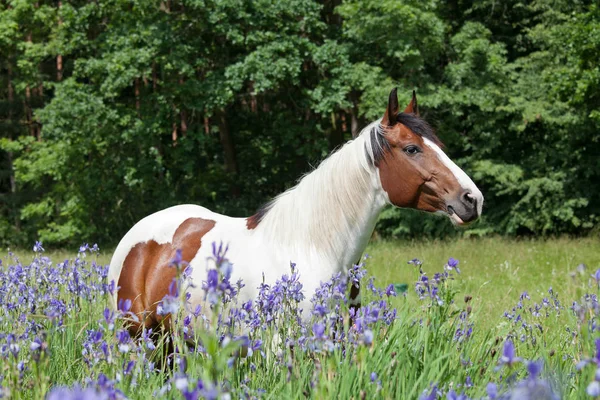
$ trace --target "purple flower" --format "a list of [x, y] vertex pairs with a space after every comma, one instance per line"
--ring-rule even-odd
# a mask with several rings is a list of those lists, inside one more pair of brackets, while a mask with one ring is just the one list
[[106, 394], [100, 393], [96, 390], [92, 388], [87, 388], [83, 389], [77, 384], [71, 388], [59, 387], [53, 389], [48, 395], [46, 399], [49, 400], [103, 400], [108, 398]]
[[596, 397], [600, 396], [600, 384], [598, 381], [594, 380], [587, 386], [586, 391], [586, 392], [589, 396]]
[[522, 359], [516, 356], [515, 349], [514, 345], [511, 339], [507, 339], [504, 344], [503, 353], [500, 359], [500, 365], [508, 365], [510, 368], [514, 364], [521, 361]]
[[466, 379], [465, 383], [465, 387], [469, 388], [473, 387], [473, 383], [471, 378], [469, 377], [471, 376], [467, 376]]
[[393, 296], [394, 298], [397, 295], [395, 291], [394, 285], [392, 284], [390, 284], [386, 289], [385, 294], [389, 297]]
[[124, 313], [126, 313], [130, 310], [132, 305], [132, 301], [129, 299], [119, 299], [118, 304], [118, 309]]
[[183, 265], [184, 263], [182, 255], [182, 251], [181, 249], [177, 249], [174, 258], [170, 261], [169, 266], [171, 266], [178, 267]]
[[375, 382], [377, 379], [377, 374], [374, 372], [372, 372], [370, 376], [370, 380], [371, 382]]
[[411, 264], [417, 266], [418, 266], [422, 265], [422, 263], [419, 259], [415, 258], [411, 260], [406, 263]]
[[497, 386], [495, 383], [491, 382], [489, 383], [488, 384], [486, 390], [489, 398], [492, 400], [496, 399], [498, 395], [498, 391]]
[[135, 365], [135, 361], [132, 360], [130, 361], [124, 365], [123, 372], [124, 375], [126, 375], [130, 374], [133, 369], [133, 368]]
[[464, 393], [458, 394], [452, 389], [447, 393], [447, 400], [468, 400], [468, 398]]
[[317, 339], [322, 339], [326, 336], [324, 335], [325, 329], [325, 325], [321, 323], [315, 323], [313, 326], [312, 330], [314, 335]]
[[527, 367], [529, 378], [535, 380], [539, 376], [541, 371], [543, 367], [543, 360], [541, 360], [537, 362], [530, 361], [532, 362], [528, 362]]
[[427, 391], [426, 391], [420, 396], [419, 400], [436, 400], [437, 398], [438, 390], [436, 385], [432, 385], [431, 392], [429, 392], [429, 395]]
[[447, 263], [447, 268], [449, 271], [453, 269], [457, 271], [456, 272], [460, 274], [460, 269], [458, 268], [459, 260], [458, 260], [454, 258], [450, 257]]
[[130, 336], [128, 331], [124, 330], [121, 330], [117, 332], [117, 337], [119, 344], [118, 343], [118, 348], [121, 353], [127, 353], [130, 349]]
[[225, 260], [221, 263], [220, 268], [220, 270], [221, 274], [226, 278], [224, 279], [230, 279], [232, 273], [233, 265], [233, 264], [226, 260]]
[[600, 284], [600, 269], [597, 269], [594, 274], [591, 275], [591, 277], [595, 279], [597, 284]]
[[368, 346], [370, 346], [373, 342], [373, 336], [374, 338], [373, 332], [369, 329], [368, 329], [364, 331], [363, 336], [363, 343]]
[[36, 241], [34, 246], [33, 247], [33, 251], [36, 253], [40, 253], [44, 252], [44, 248], [42, 246], [42, 242], [40, 241]]
[[180, 302], [179, 298], [169, 295], [165, 295], [161, 302], [157, 305], [157, 314], [162, 316], [170, 314], [176, 314], [178, 311], [180, 306]]

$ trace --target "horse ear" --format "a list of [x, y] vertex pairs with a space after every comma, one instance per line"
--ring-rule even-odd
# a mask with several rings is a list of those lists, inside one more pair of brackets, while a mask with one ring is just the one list
[[387, 108], [384, 115], [382, 119], [382, 125], [392, 126], [396, 124], [397, 120], [397, 115], [399, 111], [397, 91], [397, 88], [393, 88], [389, 96]]
[[419, 116], [418, 106], [416, 94], [415, 90], [413, 90], [411, 102], [408, 105], [404, 111], [404, 113], [411, 114], [411, 113], [416, 115]]

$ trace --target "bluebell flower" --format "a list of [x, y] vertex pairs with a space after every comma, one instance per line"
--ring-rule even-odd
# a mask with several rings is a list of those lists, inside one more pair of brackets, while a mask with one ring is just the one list
[[600, 269], [597, 269], [594, 274], [591, 275], [592, 278], [594, 278], [597, 284], [600, 284]]
[[36, 241], [34, 246], [33, 247], [33, 251], [36, 253], [40, 253], [44, 252], [44, 248], [42, 246], [42, 242], [40, 241]]
[[447, 400], [469, 400], [469, 399], [464, 393], [458, 394], [452, 389], [446, 395]]
[[390, 296], [396, 297], [397, 295], [393, 284], [391, 284], [386, 288], [385, 293], [388, 297], [392, 297]]
[[502, 356], [500, 358], [500, 365], [507, 365], [510, 367], [516, 363], [517, 363], [523, 360], [516, 356], [515, 349], [514, 345], [511, 339], [507, 339], [504, 344]]
[[588, 385], [586, 389], [586, 393], [590, 396], [595, 397], [599, 397], [600, 395], [600, 383], [596, 380], [594, 380]]
[[315, 323], [312, 328], [313, 334], [317, 339], [322, 339], [326, 336], [324, 334], [325, 330], [325, 325], [321, 323]]
[[486, 389], [488, 396], [491, 400], [493, 400], [497, 398], [498, 394], [498, 389], [496, 384], [492, 382], [491, 382], [487, 385]]
[[419, 398], [419, 400], [436, 400], [438, 396], [438, 389], [436, 385], [434, 385], [431, 387], [431, 391], [425, 391]]
[[543, 360], [541, 360], [537, 362], [532, 361], [528, 362], [527, 365], [528, 375], [529, 379], [537, 379], [537, 378], [540, 374], [543, 367]]
[[471, 376], [467, 376], [466, 378], [465, 385], [466, 388], [470, 388], [473, 387], [473, 383], [471, 378], [469, 377]]
[[363, 343], [368, 346], [369, 346], [373, 343], [373, 339], [374, 337], [373, 332], [369, 329], [368, 329], [364, 331], [363, 336]]
[[73, 388], [59, 387], [54, 388], [47, 394], [46, 400], [105, 400], [108, 398], [106, 394], [100, 393], [93, 388], [87, 388], [83, 389], [77, 384], [72, 387]]

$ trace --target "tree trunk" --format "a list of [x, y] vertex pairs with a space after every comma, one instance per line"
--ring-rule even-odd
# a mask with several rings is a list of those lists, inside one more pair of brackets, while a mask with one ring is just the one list
[[[181, 111], [180, 112], [180, 127], [182, 136], [185, 137], [187, 133], [187, 115], [183, 104], [181, 104], [180, 107]], [[179, 79], [179, 84], [182, 88], [184, 86], [185, 82], [184, 78], [180, 76]]]
[[176, 121], [175, 123], [174, 121], [172, 124], [172, 141], [174, 142], [174, 146], [176, 144], [178, 136], [177, 125]]
[[350, 94], [350, 99], [353, 105], [349, 111], [351, 118], [351, 129], [352, 137], [355, 138], [360, 133], [361, 127], [365, 125], [365, 121], [361, 117], [359, 120], [358, 113], [358, 104], [359, 98], [358, 94], [353, 90]]
[[56, 62], [57, 73], [56, 78], [58, 82], [62, 81], [63, 77], [63, 59], [61, 54], [57, 55]]
[[342, 123], [338, 121], [337, 115], [334, 111], [333, 113], [331, 113], [332, 128], [329, 133], [328, 139], [329, 149], [332, 150], [338, 147], [343, 141], [343, 136]]
[[155, 92], [157, 88], [157, 70], [156, 63], [157, 62], [153, 61], [152, 66], [152, 78], [153, 84], [152, 83], [153, 88], [154, 93]]
[[230, 132], [227, 120], [226, 109], [221, 109], [218, 115], [220, 138], [221, 143], [223, 147], [225, 163], [225, 167], [226, 171], [232, 174], [237, 174], [238, 170], [234, 144], [233, 139]]
[[354, 109], [350, 109], [351, 121], [351, 129], [352, 137], [354, 138], [358, 136], [359, 132], [359, 124], [358, 119], [356, 115], [356, 113]]
[[208, 135], [210, 132], [210, 122], [209, 118], [205, 116], [204, 119], [204, 130], [206, 135]]
[[183, 137], [185, 137], [187, 133], [187, 115], [185, 110], [183, 108], [180, 113], [181, 121], [180, 127], [181, 131]]
[[135, 104], [136, 112], [139, 118], [141, 119], [140, 110], [140, 82], [139, 78], [135, 78], [134, 83], [135, 100]]
[[[63, 58], [61, 54], [58, 54], [56, 58], [56, 78], [58, 82], [62, 81], [63, 77]], [[57, 4], [58, 16], [58, 25], [60, 30], [60, 27], [63, 23], [62, 18], [60, 12], [61, 14], [62, 1], [59, 0]]]

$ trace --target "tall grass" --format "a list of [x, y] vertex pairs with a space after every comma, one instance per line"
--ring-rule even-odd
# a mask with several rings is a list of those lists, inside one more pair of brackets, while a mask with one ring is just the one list
[[[232, 292], [208, 285], [205, 289], [213, 294], [213, 312], [206, 318], [181, 302], [186, 282], [183, 270], [179, 273], [179, 288], [168, 304], [177, 323], [171, 338], [178, 349], [170, 371], [161, 361], [162, 347], [149, 340], [129, 338], [122, 326], [129, 317], [126, 304], [117, 314], [105, 309], [110, 286], [104, 280], [108, 258], [85, 251], [64, 264], [65, 253], [22, 253], [21, 261], [5, 256], [0, 274], [0, 395], [16, 398], [62, 398], [77, 391], [85, 398], [197, 398], [201, 397], [322, 398], [449, 398], [462, 392], [469, 398], [584, 398], [595, 389], [597, 321], [600, 256], [598, 240], [510, 241], [495, 238], [450, 242], [372, 243], [366, 263], [367, 275], [358, 267], [350, 275], [361, 282], [362, 308], [354, 317], [344, 296], [352, 282], [339, 277], [323, 287], [314, 303], [319, 305], [310, 321], [298, 319], [299, 285], [293, 271], [286, 273], [288, 278], [261, 290], [262, 296], [250, 305], [227, 303]], [[229, 280], [221, 258], [213, 265], [221, 283]], [[451, 267], [450, 256], [459, 260], [460, 274]], [[395, 293], [403, 282], [409, 284], [406, 294]], [[533, 362], [544, 362], [539, 375]], [[417, 257], [424, 263], [408, 262]], [[186, 342], [199, 344], [193, 349]]]

